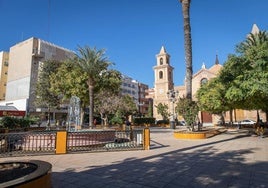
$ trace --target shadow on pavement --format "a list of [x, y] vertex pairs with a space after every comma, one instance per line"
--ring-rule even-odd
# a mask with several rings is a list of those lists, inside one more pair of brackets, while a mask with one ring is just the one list
[[[86, 166], [86, 170], [77, 173], [75, 169], [70, 168], [63, 172], [58, 173], [54, 171], [52, 174], [54, 187], [114, 187], [133, 187], [137, 188], [142, 187], [162, 187], [166, 188], [173, 187], [235, 187], [239, 188], [250, 187], [268, 187], [268, 161], [255, 161], [254, 154], [260, 151], [257, 146], [244, 149], [235, 149], [242, 144], [247, 144], [249, 135], [240, 135], [228, 139], [213, 141], [208, 143], [196, 145], [158, 154], [153, 155], [142, 158], [131, 157], [110, 165], [98, 166], [91, 165]], [[255, 139], [256, 143], [263, 144], [263, 142], [259, 142]], [[233, 148], [227, 148], [231, 144]], [[161, 146], [161, 143], [154, 142]], [[168, 147], [166, 144], [161, 147]]]

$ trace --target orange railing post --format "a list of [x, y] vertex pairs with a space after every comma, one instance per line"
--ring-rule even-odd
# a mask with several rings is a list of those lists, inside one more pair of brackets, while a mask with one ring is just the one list
[[149, 150], [150, 148], [150, 129], [148, 128], [144, 128], [143, 133], [143, 142], [144, 150]]
[[67, 131], [58, 131], [56, 135], [56, 154], [66, 154], [67, 152]]

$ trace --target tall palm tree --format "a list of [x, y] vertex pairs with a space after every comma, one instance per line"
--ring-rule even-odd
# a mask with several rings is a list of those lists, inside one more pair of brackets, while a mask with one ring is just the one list
[[82, 71], [86, 72], [88, 77], [87, 82], [89, 93], [89, 127], [93, 127], [93, 121], [94, 103], [93, 99], [94, 95], [94, 89], [96, 82], [99, 78], [101, 76], [102, 72], [107, 70], [110, 64], [111, 65], [112, 64], [107, 58], [105, 55], [105, 50], [103, 49], [98, 50], [95, 48], [90, 48], [89, 46], [85, 46], [84, 48], [79, 46], [78, 49], [79, 54], [77, 56], [77, 62]]
[[192, 67], [192, 44], [191, 35], [190, 16], [189, 10], [190, 8], [190, 4], [191, 0], [178, 0], [180, 1], [182, 5], [182, 9], [184, 22], [184, 45], [185, 51], [186, 69], [186, 98], [191, 99], [192, 99], [192, 76], [193, 72]]

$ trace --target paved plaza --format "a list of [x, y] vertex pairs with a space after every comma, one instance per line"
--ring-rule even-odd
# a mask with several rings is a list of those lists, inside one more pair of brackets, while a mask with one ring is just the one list
[[142, 150], [134, 151], [108, 152], [88, 153], [57, 155], [32, 156], [5, 158], [0, 158], [0, 162], [8, 161], [27, 160], [42, 160], [51, 163], [53, 167], [52, 172], [52, 182], [53, 188], [75, 188], [73, 187], [85, 188], [89, 187], [96, 188], [181, 188], [201, 187], [216, 188], [226, 187], [235, 188], [261, 188], [268, 187], [268, 137], [262, 138], [249, 134], [247, 130], [230, 130], [217, 136], [204, 140], [178, 140], [173, 137], [173, 130], [158, 128], [153, 128], [151, 131], [151, 149], [146, 151]]

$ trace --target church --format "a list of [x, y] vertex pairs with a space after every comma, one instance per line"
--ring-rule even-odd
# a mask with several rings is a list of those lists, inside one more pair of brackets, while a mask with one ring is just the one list
[[[174, 103], [176, 103], [176, 98], [183, 97], [185, 96], [186, 90], [185, 86], [174, 86], [173, 77], [173, 72], [174, 68], [170, 65], [170, 56], [167, 52], [164, 46], [162, 46], [159, 53], [156, 56], [156, 66], [153, 67], [154, 73], [154, 88], [148, 89], [148, 98], [153, 98], [153, 114], [157, 121], [162, 119], [161, 115], [157, 113], [157, 109], [155, 106], [161, 103], [169, 106], [169, 113], [174, 114], [174, 118], [182, 119], [182, 117], [179, 117], [178, 114], [175, 114], [174, 107]], [[217, 55], [215, 62], [213, 66], [207, 69], [205, 65], [203, 64], [201, 69], [197, 73], [193, 74], [192, 85], [193, 99], [196, 100], [195, 93], [200, 87], [202, 83], [206, 82], [210, 79], [216, 77], [222, 66], [219, 62]], [[211, 114], [204, 112], [200, 112], [199, 116], [200, 120], [204, 123], [212, 123], [213, 119]], [[173, 92], [178, 94], [173, 101], [169, 98], [168, 93]]]
[[[186, 93], [185, 85], [179, 86], [174, 86], [173, 77], [173, 72], [174, 68], [170, 62], [170, 56], [167, 52], [164, 46], [162, 46], [159, 52], [156, 56], [156, 64], [153, 68], [154, 72], [154, 88], [148, 89], [148, 95], [145, 97], [152, 99], [153, 117], [157, 120], [163, 119], [161, 115], [157, 113], [157, 109], [156, 106], [161, 103], [168, 105], [169, 109], [169, 114], [171, 114], [170, 121], [176, 118], [179, 120], [183, 120], [183, 118], [177, 114], [176, 114], [174, 109], [176, 104], [176, 99], [184, 97]], [[217, 54], [214, 63], [210, 68], [206, 68], [205, 64], [203, 64], [200, 70], [193, 74], [192, 81], [192, 92], [193, 100], [197, 100], [195, 95], [197, 91], [201, 86], [204, 83], [217, 76], [219, 72], [223, 67], [219, 62]], [[247, 110], [236, 109], [231, 112], [232, 113], [233, 121], [236, 122], [246, 119], [257, 120], [257, 114], [258, 114], [256, 110], [249, 111]], [[209, 124], [217, 124], [220, 120], [220, 116], [211, 114], [207, 112], [199, 112], [198, 118], [202, 123]], [[255, 23], [252, 28], [251, 33], [255, 34], [259, 32], [259, 29]], [[230, 112], [225, 112], [224, 117], [226, 122], [230, 122]], [[267, 121], [265, 113], [259, 112], [260, 117], [263, 121]], [[170, 99], [170, 93], [173, 93], [173, 97]]]

